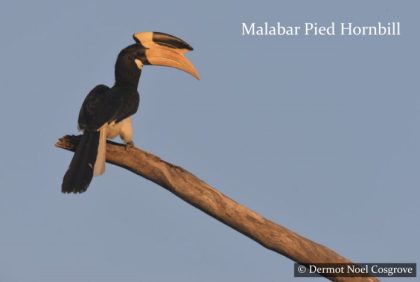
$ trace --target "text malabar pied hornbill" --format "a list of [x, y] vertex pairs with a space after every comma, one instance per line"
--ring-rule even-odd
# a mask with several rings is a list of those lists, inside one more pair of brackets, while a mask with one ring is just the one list
[[192, 64], [183, 54], [194, 49], [189, 44], [174, 36], [158, 32], [141, 32], [133, 35], [136, 44], [128, 46], [119, 53], [115, 66], [115, 83], [112, 88], [102, 85], [98, 85], [92, 89], [85, 99], [81, 107], [78, 120], [78, 128], [84, 132], [63, 180], [62, 187], [62, 193], [81, 193], [87, 190], [93, 176], [102, 175], [105, 169], [106, 139], [115, 137], [119, 135], [126, 144], [127, 148], [133, 147], [131, 116], [136, 113], [139, 105], [140, 97], [137, 89], [143, 65], [156, 65], [176, 68], [184, 71], [199, 79], [198, 73]]

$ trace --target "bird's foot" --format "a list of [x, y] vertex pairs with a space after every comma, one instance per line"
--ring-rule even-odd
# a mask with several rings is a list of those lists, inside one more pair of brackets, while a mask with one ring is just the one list
[[134, 146], [134, 142], [132, 141], [128, 142], [125, 144], [125, 148], [128, 152], [128, 150], [133, 148]]

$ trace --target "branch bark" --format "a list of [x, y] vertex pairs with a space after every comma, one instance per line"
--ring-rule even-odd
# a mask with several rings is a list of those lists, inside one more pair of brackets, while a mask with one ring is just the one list
[[[211, 216], [271, 250], [289, 258], [294, 261], [302, 264], [317, 263], [350, 263], [352, 262], [328, 248], [301, 236], [294, 232], [261, 216], [257, 213], [231, 199], [201, 180], [185, 169], [167, 162], [152, 154], [137, 148], [126, 150], [125, 146], [111, 141], [107, 141], [106, 161], [129, 170], [157, 184], [171, 192], [180, 198]], [[68, 135], [58, 140], [56, 147], [74, 151], [80, 139], [80, 136]], [[375, 278], [367, 277], [351, 278], [347, 277], [325, 277], [333, 281], [379, 281]]]

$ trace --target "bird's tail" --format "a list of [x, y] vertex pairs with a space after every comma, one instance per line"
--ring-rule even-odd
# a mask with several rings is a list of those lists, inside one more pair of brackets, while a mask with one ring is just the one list
[[100, 132], [96, 131], [89, 131], [85, 130], [77, 147], [75, 153], [67, 171], [63, 178], [62, 189], [62, 193], [81, 193], [86, 191], [91, 181], [93, 176], [94, 168], [98, 153], [100, 137]]
[[106, 151], [107, 127], [105, 126], [100, 129], [99, 145], [98, 143], [98, 146], [97, 155], [94, 167], [94, 176], [98, 176], [103, 174], [105, 171]]

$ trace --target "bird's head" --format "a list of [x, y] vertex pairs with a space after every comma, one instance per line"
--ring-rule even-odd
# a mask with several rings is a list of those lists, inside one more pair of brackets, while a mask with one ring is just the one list
[[187, 43], [181, 39], [168, 34], [157, 32], [141, 32], [133, 34], [133, 37], [136, 43], [127, 47], [120, 52], [117, 62], [117, 68], [132, 68], [133, 62], [140, 71], [144, 65], [151, 65], [171, 67], [181, 70], [199, 79], [199, 74], [193, 65], [183, 54], [194, 49]]

